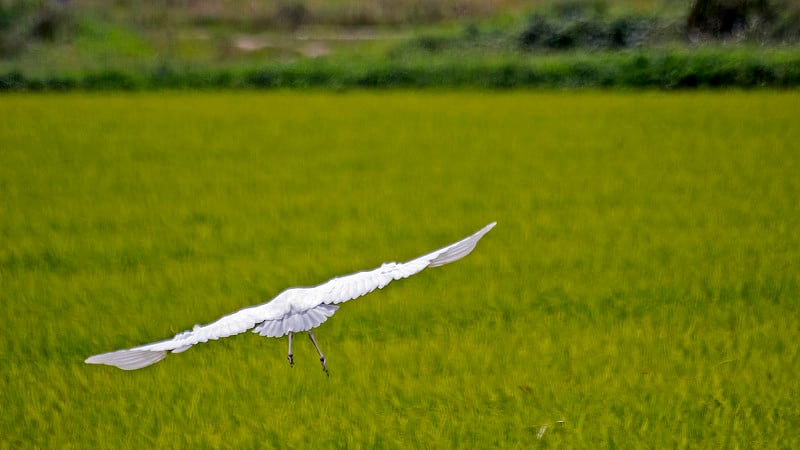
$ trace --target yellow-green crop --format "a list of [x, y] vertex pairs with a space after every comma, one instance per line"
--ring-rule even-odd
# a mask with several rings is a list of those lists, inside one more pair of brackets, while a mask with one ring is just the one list
[[[158, 93], [140, 94], [7, 95], [0, 98], [0, 442], [0, 448], [613, 448], [800, 448], [800, 380], [800, 175], [800, 94], [793, 92], [659, 94], [613, 93]], [[325, 378], [310, 341], [296, 339], [294, 369], [286, 361], [286, 341], [247, 334], [205, 344], [136, 373], [83, 364], [86, 356], [161, 339], [244, 306], [264, 302], [286, 287], [320, 283], [334, 276], [410, 258], [453, 241], [495, 219], [499, 223], [473, 254], [456, 264], [431, 270], [345, 305], [316, 332], [332, 376]]]

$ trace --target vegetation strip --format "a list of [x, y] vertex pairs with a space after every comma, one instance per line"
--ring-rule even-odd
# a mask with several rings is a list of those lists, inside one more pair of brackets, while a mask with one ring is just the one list
[[[118, 2], [114, 8], [81, 0], [73, 2], [13, 2], [0, 8], [0, 91], [297, 88], [351, 89], [356, 88], [635, 88], [658, 89], [729, 88], [794, 88], [800, 85], [800, 7], [782, 0], [694, 0], [688, 9], [676, 4], [661, 8], [633, 8], [631, 3], [620, 0], [597, 1], [547, 0], [528, 12], [519, 1], [477, 8], [481, 1], [400, 3], [388, 17], [384, 7], [372, 10], [364, 24], [352, 23], [353, 13], [370, 4], [344, 1], [325, 6], [313, 0], [262, 5], [236, 0], [212, 14], [205, 4]], [[464, 15], [455, 15], [459, 3]]]
[[704, 88], [792, 88], [800, 86], [800, 53], [789, 51], [753, 52], [710, 49], [696, 52], [674, 51], [650, 51], [598, 54], [546, 55], [539, 57], [497, 57], [478, 60], [464, 60], [457, 57], [441, 57], [431, 62], [421, 58], [399, 61], [355, 63], [350, 64], [323, 60], [304, 60], [288, 64], [276, 64], [255, 68], [198, 70], [164, 68], [148, 71], [122, 70], [105, 70], [72, 76], [31, 76], [18, 72], [11, 72], [0, 76], [0, 91], [81, 90], [141, 90], [170, 88], [217, 89], [327, 88], [332, 89], [363, 88], [538, 88], [593, 87], [679, 89]]

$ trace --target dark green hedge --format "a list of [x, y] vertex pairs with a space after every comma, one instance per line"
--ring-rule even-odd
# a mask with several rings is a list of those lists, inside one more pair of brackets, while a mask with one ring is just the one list
[[697, 51], [644, 51], [625, 53], [583, 53], [543, 56], [515, 55], [487, 58], [427, 58], [346, 63], [329, 60], [311, 60], [288, 64], [275, 64], [257, 68], [233, 68], [137, 71], [110, 70], [73, 76], [31, 76], [18, 72], [0, 74], [0, 91], [197, 89], [356, 88], [570, 88], [577, 87], [671, 89], [706, 88], [791, 88], [800, 86], [800, 52], [714, 49]]

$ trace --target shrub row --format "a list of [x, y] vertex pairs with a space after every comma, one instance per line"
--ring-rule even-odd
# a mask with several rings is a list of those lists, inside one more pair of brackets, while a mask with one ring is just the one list
[[[652, 41], [665, 40], [675, 40], [678, 36], [674, 25], [655, 17], [636, 16], [632, 15], [613, 18], [600, 17], [565, 19], [554, 19], [544, 15], [538, 14], [531, 17], [527, 25], [518, 37], [519, 46], [526, 51], [539, 49], [558, 50], [577, 48], [600, 49], [618, 49], [634, 47]], [[671, 33], [664, 31], [673, 29]]]
[[[715, 5], [712, 11], [704, 11], [702, 19], [690, 17], [688, 22], [682, 18], [638, 15], [610, 16], [603, 14], [591, 14], [581, 11], [571, 14], [551, 15], [540, 13], [534, 14], [516, 38], [521, 49], [530, 51], [571, 49], [578, 48], [593, 49], [619, 49], [674, 42], [722, 40], [745, 42], [761, 45], [795, 43], [800, 42], [800, 9], [774, 13], [769, 16], [754, 14], [747, 15], [744, 11], [740, 11], [738, 16], [726, 18], [725, 0], [703, 0], [696, 3], [711, 3]], [[744, 0], [728, 0], [730, 4], [738, 3], [742, 8], [755, 2]], [[726, 19], [735, 22], [723, 29], [714, 31], [713, 26], [719, 27]]]
[[347, 65], [325, 60], [303, 61], [292, 64], [273, 65], [252, 69], [219, 69], [174, 71], [158, 70], [150, 72], [111, 70], [75, 76], [34, 77], [18, 72], [0, 74], [0, 91], [131, 90], [156, 89], [228, 89], [325, 88], [339, 89], [358, 88], [455, 88], [462, 87], [485, 88], [553, 88], [586, 87], [677, 89], [684, 88], [790, 88], [800, 86], [800, 52], [751, 53], [740, 51], [727, 52], [722, 50], [686, 52], [665, 51], [557, 55], [544, 57], [524, 56], [476, 59], [442, 58], [435, 60], [376, 61], [369, 63]]

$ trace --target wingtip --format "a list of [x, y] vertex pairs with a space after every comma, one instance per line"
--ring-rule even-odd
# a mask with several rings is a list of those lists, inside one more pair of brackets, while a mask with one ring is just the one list
[[485, 226], [480, 230], [475, 234], [482, 236], [487, 233], [493, 228], [494, 228], [498, 222], [494, 221]]
[[88, 364], [101, 364], [113, 366], [125, 370], [134, 370], [154, 364], [164, 359], [167, 355], [166, 351], [123, 350], [122, 350], [118, 351], [90, 356], [84, 361]]
[[473, 234], [451, 245], [431, 254], [432, 258], [426, 262], [428, 267], [437, 267], [458, 260], [471, 253], [483, 236], [491, 230], [496, 224], [496, 222], [492, 222]]

